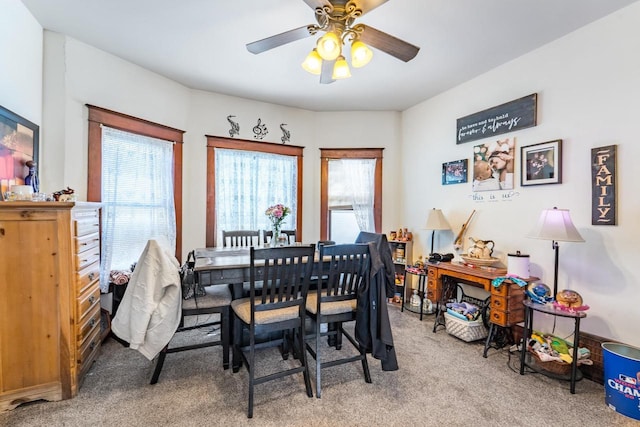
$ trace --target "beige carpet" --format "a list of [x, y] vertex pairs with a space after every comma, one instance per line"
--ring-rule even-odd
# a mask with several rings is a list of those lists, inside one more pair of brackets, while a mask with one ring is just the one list
[[[516, 354], [509, 358], [508, 349], [490, 350], [488, 359], [482, 358], [483, 342], [466, 343], [440, 330], [432, 333], [433, 316], [426, 316], [423, 322], [414, 314], [391, 307], [390, 313], [400, 371], [382, 372], [378, 360], [369, 359], [373, 384], [365, 384], [359, 362], [323, 370], [323, 399], [307, 398], [301, 375], [257, 386], [253, 420], [246, 419], [247, 372], [243, 369], [237, 374], [221, 369], [221, 346], [168, 355], [159, 383], [153, 386], [148, 384], [154, 365], [138, 353], [109, 338], [104, 344], [101, 355], [86, 378], [76, 398], [59, 402], [35, 402], [0, 414], [0, 425], [7, 426], [258, 426], [410, 426], [414, 425], [481, 426], [636, 426], [640, 423], [616, 413], [605, 405], [603, 386], [585, 379], [577, 383], [575, 396], [569, 393], [569, 384], [532, 373], [522, 376], [515, 372]], [[264, 370], [293, 361], [284, 361], [275, 350], [266, 359]], [[312, 366], [312, 382], [316, 370]]]

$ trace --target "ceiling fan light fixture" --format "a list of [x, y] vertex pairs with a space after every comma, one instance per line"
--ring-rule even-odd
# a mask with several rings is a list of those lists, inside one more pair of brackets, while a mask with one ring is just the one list
[[334, 65], [332, 76], [333, 80], [343, 79], [351, 77], [351, 73], [348, 65], [344, 57], [345, 56], [340, 55], [337, 59]]
[[322, 66], [322, 59], [315, 48], [307, 55], [307, 56], [302, 64], [302, 68], [308, 72], [312, 74], [317, 75], [321, 74]]
[[317, 51], [322, 59], [330, 61], [334, 60], [340, 56], [341, 52], [341, 41], [337, 34], [331, 31], [328, 31], [318, 40], [317, 45]]
[[366, 44], [359, 40], [357, 40], [352, 43], [351, 48], [351, 63], [353, 67], [358, 68], [362, 67], [368, 64], [371, 60], [373, 56], [373, 52]]

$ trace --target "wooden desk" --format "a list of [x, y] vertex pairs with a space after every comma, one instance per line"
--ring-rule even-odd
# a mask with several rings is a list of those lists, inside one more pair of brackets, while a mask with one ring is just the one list
[[[486, 357], [487, 350], [492, 346], [492, 342], [497, 341], [495, 348], [500, 348], [507, 343], [502, 334], [507, 334], [507, 338], [512, 342], [511, 326], [524, 320], [524, 308], [522, 304], [524, 297], [524, 289], [509, 280], [505, 280], [500, 287], [496, 288], [492, 284], [493, 279], [506, 276], [506, 268], [490, 268], [472, 267], [456, 262], [449, 262], [433, 263], [427, 262], [425, 266], [427, 270], [427, 297], [433, 301], [437, 301], [436, 310], [436, 318], [434, 322], [433, 332], [436, 332], [438, 326], [444, 325], [443, 314], [446, 309], [445, 305], [448, 300], [455, 297], [454, 293], [458, 282], [481, 288], [491, 294], [489, 319], [490, 323], [489, 335], [486, 341], [483, 356]], [[536, 277], [530, 277], [527, 282], [540, 280]]]

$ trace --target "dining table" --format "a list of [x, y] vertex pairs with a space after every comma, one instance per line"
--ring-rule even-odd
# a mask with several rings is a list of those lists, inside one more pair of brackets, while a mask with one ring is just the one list
[[[383, 364], [383, 370], [397, 370], [397, 364], [389, 320], [386, 308], [386, 301], [384, 287], [377, 287], [378, 292], [372, 292], [374, 283], [373, 278], [367, 289], [359, 293], [358, 304], [358, 314], [356, 320], [356, 339], [376, 358], [381, 360]], [[202, 286], [221, 285], [231, 285], [232, 299], [242, 298], [244, 284], [250, 281], [250, 247], [207, 247], [194, 249], [195, 261], [194, 270], [196, 278]], [[313, 261], [311, 276], [319, 277], [328, 265], [329, 258], [323, 263], [319, 258], [319, 251], [316, 250], [316, 255]], [[262, 268], [257, 265], [256, 278], [261, 279], [263, 275]], [[370, 243], [370, 248], [375, 251], [378, 260], [380, 259], [374, 243]], [[381, 342], [381, 336], [386, 333], [385, 340]], [[379, 329], [382, 324], [384, 331]]]
[[[195, 259], [194, 272], [199, 283], [203, 286], [207, 286], [221, 284], [227, 284], [231, 285], [232, 297], [234, 299], [241, 298], [243, 294], [243, 284], [250, 282], [250, 247], [209, 247], [205, 248], [194, 249]], [[320, 264], [318, 257], [317, 250], [312, 269], [312, 276], [316, 276], [319, 274]], [[256, 272], [258, 278], [262, 277], [262, 269], [258, 266]], [[256, 246], [257, 249], [262, 246]]]

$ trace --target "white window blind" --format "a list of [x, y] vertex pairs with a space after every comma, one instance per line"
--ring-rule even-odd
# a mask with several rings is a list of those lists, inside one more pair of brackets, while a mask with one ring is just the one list
[[218, 231], [217, 242], [221, 244], [221, 230], [249, 230], [270, 229], [271, 225], [265, 213], [266, 208], [279, 203], [291, 208], [292, 212], [285, 220], [282, 229], [295, 229], [297, 221], [297, 157], [250, 151], [223, 149], [217, 148], [215, 152], [215, 186], [216, 222]]
[[103, 262], [101, 286], [105, 292], [108, 287], [108, 274], [112, 269], [128, 269], [139, 257], [150, 238], [164, 237], [174, 247], [176, 239], [176, 224], [173, 185], [173, 142], [148, 137], [103, 126], [102, 131], [102, 192], [101, 199], [103, 208], [102, 227], [102, 246]]
[[343, 209], [352, 210], [360, 231], [367, 231], [371, 232], [375, 231], [374, 211], [375, 187], [374, 189], [376, 159], [339, 159], [328, 162], [328, 201], [329, 209]]

